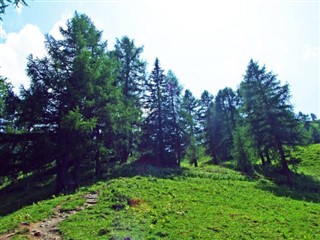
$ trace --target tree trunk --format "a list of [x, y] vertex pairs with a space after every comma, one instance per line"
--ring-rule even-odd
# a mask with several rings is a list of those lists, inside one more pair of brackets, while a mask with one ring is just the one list
[[264, 151], [265, 153], [265, 155], [267, 159], [266, 163], [269, 165], [271, 165], [271, 160], [270, 156], [269, 151], [266, 147]]
[[55, 192], [58, 193], [59, 193], [64, 189], [66, 188], [67, 179], [68, 161], [66, 156], [64, 156], [57, 160], [56, 173], [56, 188]]
[[198, 163], [197, 159], [194, 159], [194, 166], [197, 167], [198, 167]]
[[180, 141], [178, 141], [176, 149], [177, 149], [177, 166], [180, 167], [181, 165], [181, 157], [182, 159], [181, 154], [181, 146]]
[[78, 188], [80, 185], [80, 169], [81, 163], [83, 159], [82, 155], [81, 158], [80, 158], [76, 160], [75, 161], [73, 176], [74, 182], [74, 186], [72, 187]]
[[97, 142], [95, 156], [95, 175], [96, 177], [100, 177], [101, 175], [101, 148], [100, 150], [101, 146], [100, 145], [102, 141], [102, 135], [98, 126], [97, 126], [95, 130], [96, 134]]
[[213, 159], [212, 157], [213, 164], [218, 165], [219, 165], [219, 160], [215, 151], [212, 151], [211, 156], [212, 154]]
[[95, 156], [95, 175], [96, 177], [100, 177], [101, 175], [101, 161], [100, 154], [99, 150], [97, 150]]
[[[120, 147], [120, 163], [122, 164], [127, 163], [130, 151], [132, 144], [132, 133], [130, 131], [126, 130], [125, 134], [124, 132], [123, 140], [124, 144]], [[128, 101], [126, 99], [125, 101], [126, 105], [128, 105]]]
[[277, 145], [280, 156], [281, 165], [282, 169], [282, 173], [286, 176], [288, 185], [292, 185], [292, 181], [290, 172], [286, 159], [282, 144], [281, 142], [278, 142]]
[[126, 133], [125, 140], [126, 141], [128, 142], [122, 147], [120, 155], [120, 163], [123, 164], [128, 162], [128, 159], [132, 148], [133, 142], [133, 138], [132, 133], [128, 132], [130, 133]]
[[265, 166], [266, 163], [262, 152], [261, 151], [260, 149], [259, 151], [259, 155], [261, 160], [262, 166]]

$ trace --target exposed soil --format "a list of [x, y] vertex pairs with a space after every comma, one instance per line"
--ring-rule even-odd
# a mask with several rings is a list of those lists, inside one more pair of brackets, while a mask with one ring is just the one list
[[70, 211], [62, 212], [59, 205], [54, 210], [54, 214], [49, 218], [39, 222], [28, 223], [22, 222], [19, 225], [18, 229], [11, 233], [0, 235], [0, 240], [8, 240], [12, 239], [15, 235], [19, 234], [19, 236], [23, 236], [29, 239], [53, 240], [62, 240], [63, 238], [59, 228], [58, 227], [59, 223], [60, 223], [74, 214], [84, 209], [97, 203], [98, 193], [91, 193], [83, 196], [86, 200], [84, 205], [74, 210]]

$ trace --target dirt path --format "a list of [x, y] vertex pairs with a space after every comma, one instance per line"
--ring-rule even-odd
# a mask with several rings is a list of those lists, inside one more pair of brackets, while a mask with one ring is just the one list
[[97, 193], [90, 193], [83, 196], [86, 200], [84, 205], [74, 210], [65, 212], [61, 212], [60, 207], [61, 206], [57, 206], [54, 210], [54, 214], [49, 218], [40, 222], [28, 223], [23, 223], [25, 222], [20, 223], [18, 229], [11, 233], [3, 235], [0, 235], [0, 240], [8, 240], [12, 239], [15, 235], [19, 234], [19, 236], [24, 236], [30, 239], [53, 240], [63, 240], [62, 235], [57, 225], [72, 215], [84, 209], [97, 203], [98, 195]]

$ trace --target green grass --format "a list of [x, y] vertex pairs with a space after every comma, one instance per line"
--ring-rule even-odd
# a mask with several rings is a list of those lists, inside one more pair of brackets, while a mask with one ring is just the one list
[[126, 237], [133, 239], [274, 239], [318, 239], [320, 235], [320, 204], [294, 200], [284, 197], [278, 197], [267, 191], [262, 190], [256, 182], [233, 180], [213, 180], [209, 178], [192, 177], [171, 179], [165, 179], [150, 177], [139, 177], [121, 178], [101, 184], [100, 193], [98, 204], [91, 208], [78, 213], [62, 223], [61, 228], [65, 239], [122, 239]]
[[293, 154], [297, 157], [301, 158], [302, 160], [301, 164], [298, 167], [298, 172], [302, 173], [306, 175], [312, 176], [320, 180], [320, 144], [315, 144], [304, 147], [299, 147], [297, 151]]
[[20, 222], [33, 222], [40, 221], [49, 217], [54, 213], [54, 208], [60, 205], [62, 211], [66, 211], [74, 209], [78, 206], [82, 205], [86, 201], [82, 197], [84, 191], [79, 191], [72, 195], [59, 196], [57, 197], [53, 196], [51, 200], [46, 200], [34, 203], [31, 205], [23, 208], [13, 213], [0, 218], [0, 234], [4, 233], [17, 228]]
[[0, 216], [14, 211], [25, 206], [37, 201], [51, 197], [54, 192], [55, 185], [52, 170], [43, 172], [42, 174], [37, 173], [24, 176], [23, 175], [19, 176], [17, 180], [8, 184], [11, 181], [7, 180], [0, 188]]
[[46, 218], [50, 216], [53, 212], [53, 208], [59, 204], [61, 200], [62, 199], [59, 198], [45, 201], [31, 205], [15, 212], [4, 217], [0, 218], [0, 234], [4, 233], [10, 230], [17, 228], [19, 222], [27, 222], [38, 221]]
[[[265, 178], [251, 179], [231, 169], [202, 162], [199, 168], [194, 168], [184, 163], [181, 169], [159, 169], [151, 167], [130, 165], [118, 167], [107, 175], [108, 180], [102, 181], [91, 186], [82, 188], [75, 194], [57, 197], [31, 205], [11, 214], [0, 218], [0, 234], [14, 228], [22, 221], [38, 221], [49, 217], [52, 213], [54, 207], [59, 205], [63, 211], [74, 209], [84, 203], [82, 196], [86, 193], [95, 191], [99, 193], [98, 203], [72, 216], [60, 224], [64, 239], [122, 239], [189, 239], [320, 239], [320, 195], [297, 188], [289, 188], [285, 186], [279, 186]], [[303, 159], [295, 179], [300, 184], [320, 184], [317, 180], [320, 175], [320, 160], [318, 156], [320, 148], [319, 144], [299, 149], [295, 154]]]

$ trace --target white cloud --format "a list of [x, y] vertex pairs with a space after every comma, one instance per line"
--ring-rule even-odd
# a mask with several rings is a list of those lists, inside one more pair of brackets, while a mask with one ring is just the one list
[[90, 16], [90, 18], [93, 23], [97, 29], [98, 30], [100, 31], [104, 29], [104, 25], [102, 21], [97, 18], [93, 17]]
[[8, 78], [13, 85], [16, 92], [18, 92], [21, 85], [28, 87], [30, 81], [26, 75], [25, 71], [27, 63], [27, 58], [31, 53], [33, 56], [40, 57], [44, 56], [45, 52], [44, 43], [44, 36], [37, 25], [27, 24], [17, 33], [14, 32], [6, 34], [6, 38], [4, 42], [0, 44], [0, 53], [1, 51], [0, 60], [0, 75]]
[[67, 20], [71, 18], [72, 16], [72, 14], [70, 13], [66, 14], [63, 14], [60, 19], [55, 23], [49, 32], [49, 35], [53, 36], [56, 39], [62, 39], [62, 36], [60, 32], [60, 28], [61, 26], [64, 30], [66, 28], [66, 24]]
[[5, 30], [3, 28], [2, 23], [0, 26], [0, 36], [1, 42], [5, 39], [7, 38], [7, 34]]
[[[39, 27], [35, 25], [31, 24], [27, 24], [18, 32], [14, 32], [6, 33], [5, 29], [0, 24], [0, 36], [1, 40], [0, 45], [0, 75], [8, 78], [14, 87], [14, 90], [17, 94], [21, 85], [25, 87], [29, 87], [30, 81], [26, 74], [27, 58], [31, 53], [35, 57], [42, 57], [46, 55], [45, 46], [45, 38]], [[61, 39], [62, 37], [59, 30], [60, 26], [66, 29], [66, 23], [68, 19], [72, 18], [72, 13], [68, 14], [63, 14], [60, 19], [54, 24], [52, 28], [48, 33], [57, 39]], [[103, 25], [97, 21], [97, 25]]]
[[[60, 18], [53, 26], [49, 32], [49, 35], [53, 36], [56, 39], [62, 39], [63, 37], [60, 32], [60, 27], [64, 28], [65, 30], [67, 26], [66, 25], [67, 21], [73, 17], [73, 13], [64, 13], [66, 14], [62, 14]], [[102, 30], [104, 25], [103, 24], [99, 19], [90, 18], [98, 30]]]
[[319, 47], [312, 47], [309, 45], [305, 45], [303, 49], [303, 62], [305, 63], [312, 59], [313, 58], [319, 57]]
[[15, 9], [18, 14], [20, 15], [22, 13], [23, 5], [19, 2]]

